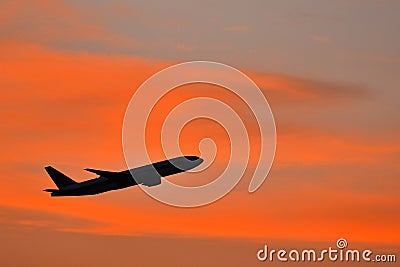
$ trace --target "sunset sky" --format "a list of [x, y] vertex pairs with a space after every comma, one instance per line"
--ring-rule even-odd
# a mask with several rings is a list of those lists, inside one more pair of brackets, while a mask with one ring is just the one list
[[[153, 3], [146, 1], [59, 1], [55, 0], [21, 1], [0, 0], [0, 61], [1, 115], [0, 241], [0, 266], [9, 266], [78, 266], [267, 266], [256, 259], [256, 252], [265, 244], [281, 248], [315, 248], [332, 246], [343, 236], [352, 248], [368, 248], [400, 255], [400, 142], [399, 91], [400, 85], [400, 2], [395, 0], [247, 1], [201, 1], [196, 4], [178, 0]], [[257, 158], [259, 135], [250, 111], [241, 101], [217, 86], [197, 84], [177, 88], [161, 102], [149, 128], [148, 141], [154, 160], [164, 160], [160, 144], [160, 126], [168, 112], [181, 101], [200, 96], [212, 97], [227, 103], [245, 117], [252, 146], [249, 165], [243, 178], [231, 193], [212, 204], [196, 208], [176, 208], [157, 202], [136, 187], [89, 197], [52, 198], [41, 189], [55, 187], [43, 168], [50, 164], [78, 181], [95, 177], [82, 169], [89, 168], [120, 171], [127, 168], [122, 148], [122, 125], [126, 108], [137, 88], [153, 74], [171, 65], [192, 60], [210, 60], [230, 65], [247, 74], [260, 87], [274, 114], [277, 132], [277, 148], [274, 164], [268, 177], [259, 190], [249, 195], [247, 191]], [[213, 138], [218, 148], [217, 159], [209, 169], [199, 174], [181, 174], [168, 180], [188, 186], [209, 182], [224, 169], [229, 143], [222, 127], [208, 120], [197, 120], [182, 130], [181, 146], [184, 153], [199, 154], [198, 142], [204, 137]]]

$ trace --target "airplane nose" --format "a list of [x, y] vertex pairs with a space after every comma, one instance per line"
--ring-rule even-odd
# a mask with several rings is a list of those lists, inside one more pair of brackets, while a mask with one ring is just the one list
[[194, 161], [199, 159], [199, 157], [195, 156], [184, 156], [185, 158], [191, 161]]

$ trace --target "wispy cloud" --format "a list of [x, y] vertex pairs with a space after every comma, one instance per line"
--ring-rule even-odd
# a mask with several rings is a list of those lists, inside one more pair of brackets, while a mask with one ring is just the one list
[[224, 31], [233, 32], [247, 32], [251, 29], [247, 26], [242, 25], [240, 26], [230, 26], [223, 28]]
[[330, 38], [316, 34], [312, 35], [309, 36], [309, 37], [312, 41], [322, 44], [328, 44], [332, 43], [332, 40]]
[[358, 100], [363, 99], [368, 99], [372, 94], [369, 88], [361, 84], [342, 83], [338, 82], [323, 81], [304, 78], [279, 74], [257, 73], [252, 73], [251, 77], [257, 81], [257, 83], [262, 89], [271, 101], [276, 101], [280, 104], [293, 104], [293, 102], [302, 103], [297, 100], [308, 102], [307, 105], [318, 106], [319, 104], [336, 103]]
[[[7, 1], [0, 3], [0, 24], [2, 28], [0, 38], [1, 42], [23, 42], [34, 43], [55, 48], [79, 50], [90, 50], [94, 51], [99, 50], [108, 51], [112, 50], [122, 51], [126, 49], [132, 50], [138, 47], [138, 42], [133, 38], [116, 34], [98, 23], [92, 22], [86, 18], [89, 16], [97, 16], [101, 17], [101, 12], [107, 12], [107, 10], [97, 10], [97, 13], [89, 12], [60, 1], [44, 1], [46, 0], [34, 1], [29, 0], [27, 1]], [[126, 15], [126, 9], [116, 6], [110, 6], [108, 11], [112, 9], [116, 12]]]
[[182, 52], [192, 52], [198, 49], [198, 46], [190, 44], [180, 43], [176, 45], [177, 50], [181, 51]]

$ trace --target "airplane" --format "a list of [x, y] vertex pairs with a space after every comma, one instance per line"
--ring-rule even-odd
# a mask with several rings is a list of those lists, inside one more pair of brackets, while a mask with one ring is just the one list
[[140, 184], [150, 187], [161, 184], [161, 177], [165, 177], [171, 175], [187, 171], [196, 167], [202, 163], [204, 160], [196, 156], [182, 156], [132, 169], [118, 172], [98, 170], [87, 168], [86, 171], [99, 175], [99, 177], [81, 182], [76, 182], [61, 172], [50, 166], [45, 167], [45, 169], [58, 188], [59, 189], [44, 189], [43, 191], [51, 193], [51, 196], [74, 196], [93, 195], [102, 193], [113, 190], [116, 190]]

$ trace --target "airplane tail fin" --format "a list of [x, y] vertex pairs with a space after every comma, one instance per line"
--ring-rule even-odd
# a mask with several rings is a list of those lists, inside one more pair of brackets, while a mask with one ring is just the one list
[[74, 184], [76, 184], [76, 182], [70, 178], [54, 168], [50, 166], [46, 166], [45, 169], [58, 188], [61, 189], [66, 186]]

